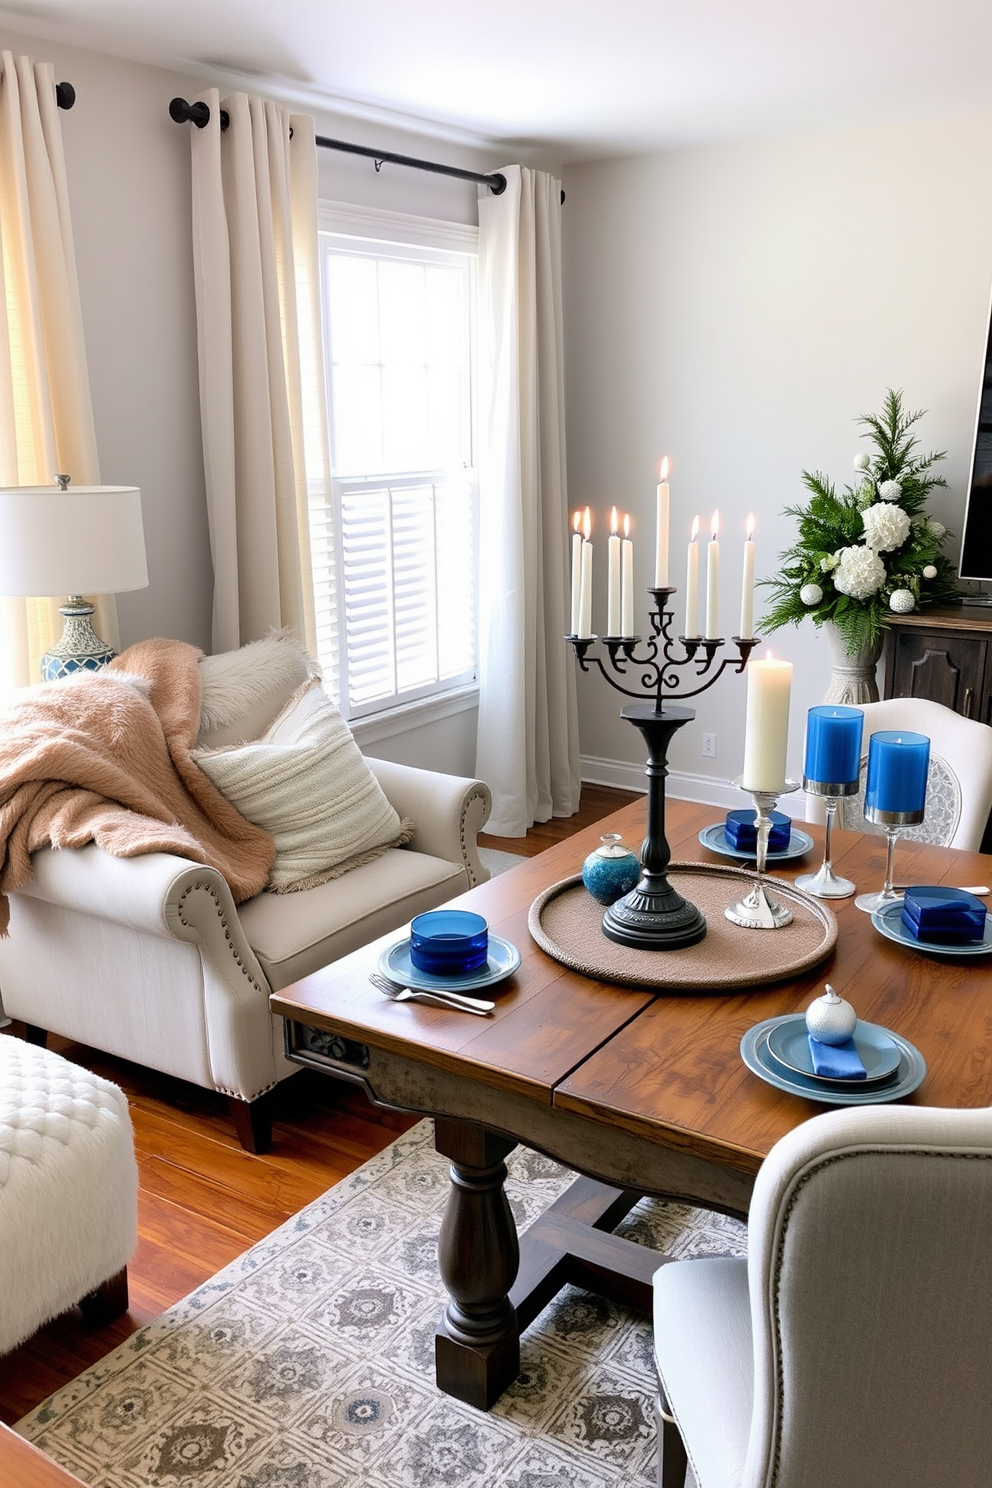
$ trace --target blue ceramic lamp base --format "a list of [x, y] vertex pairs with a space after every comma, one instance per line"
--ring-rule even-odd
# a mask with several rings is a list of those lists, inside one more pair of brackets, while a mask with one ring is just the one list
[[70, 676], [83, 671], [97, 671], [117, 655], [115, 649], [99, 638], [93, 629], [91, 619], [95, 607], [81, 596], [72, 595], [59, 609], [64, 621], [63, 632], [57, 643], [41, 657], [42, 679], [47, 682]]

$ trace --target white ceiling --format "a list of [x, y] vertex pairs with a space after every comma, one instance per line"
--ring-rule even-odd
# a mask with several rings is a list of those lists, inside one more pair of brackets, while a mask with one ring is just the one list
[[572, 160], [768, 134], [805, 133], [992, 108], [992, 3], [988, 0], [503, 0], [486, 6], [472, 0], [143, 0], [0, 0], [0, 26], [205, 76], [246, 74], [275, 96], [460, 138], [532, 147]]

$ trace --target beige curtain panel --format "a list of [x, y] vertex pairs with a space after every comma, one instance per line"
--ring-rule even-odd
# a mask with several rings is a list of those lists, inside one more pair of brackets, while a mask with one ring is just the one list
[[[320, 338], [316, 150], [313, 120], [240, 93], [221, 101], [216, 89], [200, 95], [211, 111], [207, 127], [192, 130], [193, 230], [202, 429], [209, 525], [214, 574], [213, 649], [218, 653], [259, 638], [274, 627], [292, 627], [312, 651], [315, 644], [309, 541], [307, 476], [325, 480], [328, 467]], [[221, 131], [221, 107], [230, 116], [228, 129]]]
[[[56, 472], [68, 472], [75, 484], [99, 484], [100, 477], [75, 264], [60, 120], [52, 65], [0, 52], [0, 426], [0, 485], [54, 484]], [[49, 600], [0, 598], [0, 683], [21, 686], [40, 680], [40, 657], [62, 633], [58, 604], [66, 595]], [[95, 628], [114, 645], [118, 644], [115, 603], [112, 596], [96, 599]]]
[[480, 379], [481, 385], [480, 534], [480, 687], [477, 772], [493, 790], [493, 809], [487, 832], [521, 837], [532, 823], [574, 814], [580, 799], [579, 745], [573, 659], [563, 639], [568, 630], [567, 530], [561, 279], [561, 183], [544, 172], [513, 166], [506, 168], [507, 188], [500, 196], [480, 196]]

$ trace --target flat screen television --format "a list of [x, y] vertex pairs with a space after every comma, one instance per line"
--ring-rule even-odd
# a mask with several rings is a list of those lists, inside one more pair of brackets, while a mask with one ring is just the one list
[[986, 348], [978, 405], [971, 471], [965, 511], [959, 572], [963, 580], [992, 581], [992, 320]]

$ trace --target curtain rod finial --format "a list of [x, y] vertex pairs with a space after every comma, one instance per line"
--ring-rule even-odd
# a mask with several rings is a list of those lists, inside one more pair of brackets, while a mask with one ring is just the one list
[[76, 92], [74, 87], [71, 83], [63, 81], [56, 84], [56, 97], [57, 105], [60, 109], [69, 110], [73, 107], [76, 97]]

